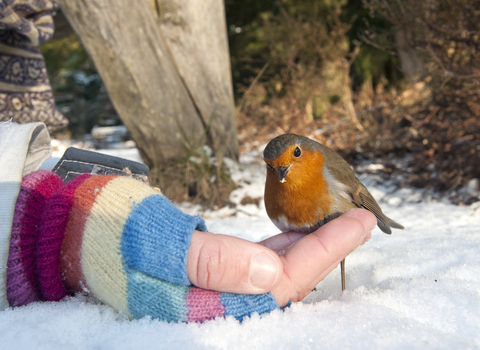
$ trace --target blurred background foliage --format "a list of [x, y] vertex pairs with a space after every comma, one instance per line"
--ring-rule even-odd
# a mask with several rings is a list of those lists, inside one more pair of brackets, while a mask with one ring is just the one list
[[[318, 74], [323, 65], [336, 60], [339, 54], [347, 55], [354, 43], [359, 42], [358, 29], [365, 26], [364, 21], [368, 16], [368, 9], [364, 8], [361, 0], [350, 1], [308, 0], [267, 0], [259, 2], [252, 0], [225, 0], [226, 14], [235, 98], [238, 103], [267, 62], [268, 66], [259, 78], [260, 83], [268, 88], [262, 102], [267, 102], [272, 98], [284, 95], [286, 91], [282, 85], [297, 83], [308, 76]], [[94, 65], [75, 34], [64, 27], [64, 18], [60, 10], [55, 18], [56, 26], [60, 22], [62, 32], [51, 41], [43, 45], [41, 49], [46, 59], [47, 67], [58, 105], [70, 121], [70, 131], [76, 135], [89, 131], [93, 125], [120, 123]], [[353, 87], [357, 88], [367, 81], [372, 81], [374, 85], [381, 81], [394, 83], [401, 78], [393, 58], [382, 51], [365, 44], [357, 56], [350, 72], [353, 80]], [[386, 21], [373, 18], [376, 25], [390, 26]], [[336, 102], [340, 97], [333, 94], [326, 99]], [[322, 114], [322, 106], [318, 106], [315, 116]]]
[[58, 109], [69, 119], [68, 129], [70, 137], [78, 138], [90, 132], [93, 126], [117, 125], [122, 124], [111, 102], [101, 79], [92, 61], [76, 36], [73, 32], [67, 30], [67, 35], [53, 40], [42, 45], [41, 49], [45, 58], [47, 69]]
[[[377, 157], [383, 160], [385, 177], [404, 174], [407, 183], [452, 194], [473, 179], [480, 179], [480, 0], [225, 0], [226, 15], [237, 116], [238, 137], [241, 145], [266, 141], [277, 133], [292, 132], [315, 137], [340, 153], [353, 163], [363, 158]], [[113, 125], [121, 123], [110, 101], [95, 67], [75, 36], [67, 30], [66, 34], [42, 46], [58, 107], [70, 121], [69, 130], [74, 137], [89, 132], [93, 125]], [[408, 160], [400, 166], [390, 162], [392, 156], [403, 157]]]
[[[365, 29], [365, 20], [373, 22], [376, 27], [391, 28], [391, 24], [379, 17], [370, 17], [368, 9], [364, 7], [361, 0], [346, 0], [336, 1], [322, 0], [318, 1], [306, 0], [270, 0], [259, 2], [252, 0], [241, 1], [233, 0], [225, 0], [232, 67], [232, 72], [237, 100], [242, 94], [242, 87], [248, 86], [266, 62], [271, 63], [268, 71], [263, 75], [262, 80], [267, 80], [272, 77], [273, 73], [293, 63], [320, 64], [319, 59], [335, 60], [339, 52], [329, 50], [339, 44], [346, 45], [342, 48], [349, 50], [359, 41], [359, 29]], [[382, 51], [371, 46], [364, 46], [355, 60], [351, 74], [354, 79], [354, 87], [358, 87], [365, 81], [371, 79], [376, 83], [386, 77], [388, 81], [398, 80], [400, 76], [391, 57]]]

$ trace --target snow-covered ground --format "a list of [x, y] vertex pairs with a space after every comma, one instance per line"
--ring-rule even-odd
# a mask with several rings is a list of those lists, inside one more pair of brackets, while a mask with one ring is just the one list
[[[347, 258], [347, 291], [341, 292], [339, 267], [334, 271], [302, 302], [294, 304], [284, 311], [277, 311], [261, 317], [256, 315], [240, 323], [232, 318], [208, 321], [203, 324], [171, 324], [147, 318], [130, 321], [118, 315], [109, 307], [82, 296], [69, 298], [57, 303], [33, 303], [24, 307], [8, 309], [0, 313], [0, 349], [273, 349], [466, 349], [480, 349], [480, 202], [467, 206], [456, 206], [442, 202], [429, 201], [417, 202], [421, 197], [414, 190], [404, 189], [389, 195], [391, 188], [365, 177], [363, 181], [379, 201], [385, 213], [405, 226], [403, 231], [395, 230], [391, 237], [376, 229], [370, 241], [359, 248]], [[234, 178], [240, 186], [232, 195], [231, 200], [238, 205], [235, 209], [203, 212], [209, 231], [229, 234], [256, 241], [263, 239], [279, 232], [266, 216], [262, 200], [259, 208], [255, 204], [241, 205], [240, 200], [246, 195], [255, 198], [263, 197], [264, 171], [259, 148], [241, 156], [241, 167], [232, 166]], [[111, 154], [135, 160], [140, 159], [135, 147], [121, 150], [107, 150]], [[64, 149], [57, 141], [54, 157], [59, 157]], [[197, 208], [182, 204], [182, 209], [194, 212]], [[45, 166], [54, 166], [54, 159]]]

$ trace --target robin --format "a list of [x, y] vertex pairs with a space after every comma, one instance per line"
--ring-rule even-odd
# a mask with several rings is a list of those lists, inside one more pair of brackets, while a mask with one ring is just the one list
[[[267, 173], [264, 198], [267, 214], [276, 226], [283, 232], [293, 230], [297, 232], [311, 233], [329, 221], [334, 219], [350, 209], [355, 208], [364, 208], [370, 211], [376, 216], [378, 227], [387, 234], [391, 234], [391, 228], [403, 229], [404, 227], [386, 216], [368, 190], [358, 179], [346, 161], [338, 154], [326, 146], [305, 137], [293, 134], [285, 134], [272, 139], [267, 145], [264, 151], [264, 160], [267, 166]], [[341, 263], [342, 290], [345, 290], [345, 258]]]

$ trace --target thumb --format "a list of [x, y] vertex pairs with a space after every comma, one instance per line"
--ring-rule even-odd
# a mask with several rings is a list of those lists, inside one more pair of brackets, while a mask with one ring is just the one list
[[194, 231], [192, 236], [187, 258], [187, 274], [192, 284], [198, 287], [223, 292], [250, 294], [261, 294], [272, 290], [280, 281], [283, 268], [280, 258], [271, 250], [261, 245], [234, 237], [206, 232]]

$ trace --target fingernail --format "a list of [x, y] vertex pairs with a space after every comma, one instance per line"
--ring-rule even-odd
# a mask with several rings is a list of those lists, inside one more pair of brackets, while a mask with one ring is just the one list
[[366, 228], [367, 234], [374, 230], [377, 225], [377, 221], [375, 220], [374, 222], [369, 225], [371, 226]]
[[362, 243], [359, 245], [363, 245], [369, 241], [371, 237], [371, 232], [368, 232], [364, 237]]
[[268, 290], [273, 286], [276, 281], [278, 273], [278, 263], [273, 257], [266, 253], [261, 253], [254, 256], [251, 261], [250, 268], [250, 281], [252, 285], [256, 287], [261, 289]]

